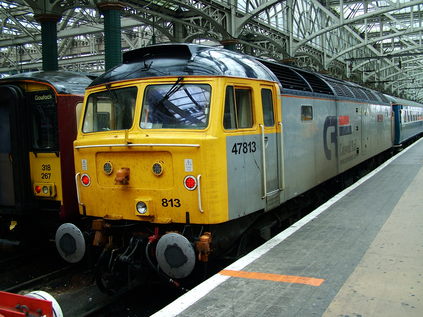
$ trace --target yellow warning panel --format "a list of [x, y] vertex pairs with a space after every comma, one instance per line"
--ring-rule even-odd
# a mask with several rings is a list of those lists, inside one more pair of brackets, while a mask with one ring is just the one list
[[61, 169], [60, 162], [60, 156], [55, 153], [38, 153], [30, 152], [30, 160], [31, 178], [33, 194], [37, 197], [62, 201]]

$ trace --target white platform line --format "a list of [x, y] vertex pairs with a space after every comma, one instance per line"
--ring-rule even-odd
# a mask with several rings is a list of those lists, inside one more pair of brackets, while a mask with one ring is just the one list
[[[386, 166], [423, 140], [422, 138], [384, 163], [349, 187], [345, 189], [323, 204], [309, 214], [292, 225], [259, 247], [230, 265], [225, 269], [230, 270], [241, 270], [248, 265], [265, 254], [274, 247], [286, 239], [305, 225], [317, 217], [335, 203], [385, 168]], [[194, 288], [151, 316], [152, 317], [171, 317], [176, 316], [199, 300], [230, 277], [218, 273], [213, 276]]]

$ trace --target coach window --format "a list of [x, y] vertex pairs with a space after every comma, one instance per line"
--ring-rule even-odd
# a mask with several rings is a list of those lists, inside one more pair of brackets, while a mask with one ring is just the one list
[[58, 148], [58, 138], [57, 133], [58, 129], [57, 124], [57, 117], [56, 106], [54, 102], [34, 102], [32, 106], [32, 146], [34, 150], [54, 150]]
[[235, 88], [232, 86], [228, 86], [226, 89], [225, 105], [224, 120], [224, 129], [235, 129], [250, 128], [253, 126], [253, 122], [251, 90], [247, 88]]
[[306, 105], [302, 105], [301, 108], [301, 120], [304, 121], [309, 121], [313, 120], [313, 111], [312, 106]]
[[274, 125], [274, 117], [273, 104], [273, 100], [272, 91], [269, 89], [262, 89], [261, 93], [262, 97], [263, 117], [264, 121], [264, 125], [269, 127]]

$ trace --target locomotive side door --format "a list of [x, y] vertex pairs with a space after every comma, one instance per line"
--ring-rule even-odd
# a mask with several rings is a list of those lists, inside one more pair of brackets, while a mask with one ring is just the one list
[[235, 219], [260, 210], [269, 210], [279, 205], [280, 201], [279, 168], [279, 152], [280, 136], [277, 132], [279, 128], [277, 119], [276, 102], [278, 96], [275, 87], [270, 84], [257, 84], [239, 80], [226, 86], [223, 126], [226, 139], [227, 166], [228, 176], [228, 206], [230, 219]]
[[263, 157], [266, 153], [262, 146], [266, 141], [265, 129], [262, 118], [262, 110], [260, 89], [260, 85], [245, 80], [229, 81], [225, 89], [225, 105], [223, 122], [223, 126], [226, 139], [226, 144], [228, 180], [228, 203], [229, 219], [235, 219], [266, 208], [266, 183], [263, 182], [267, 174], [263, 174], [264, 163]]
[[0, 87], [0, 176], [0, 206], [9, 207], [14, 206], [19, 209], [23, 209], [29, 201], [30, 194], [28, 188], [29, 174], [27, 152], [27, 128], [25, 122], [26, 105], [24, 95], [19, 87], [10, 85]]
[[262, 159], [263, 165], [262, 169], [263, 185], [263, 198], [266, 201], [265, 210], [270, 210], [279, 205], [280, 201], [279, 196], [280, 188], [279, 184], [280, 184], [279, 178], [281, 177], [280, 165], [281, 158], [279, 146], [282, 135], [278, 134], [277, 114], [276, 101], [277, 96], [274, 87], [270, 85], [261, 85], [259, 97], [262, 108], [263, 122], [260, 123]]

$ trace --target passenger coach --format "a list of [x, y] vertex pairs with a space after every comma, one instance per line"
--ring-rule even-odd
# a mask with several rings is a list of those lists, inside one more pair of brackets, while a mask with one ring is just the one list
[[400, 98], [388, 96], [388, 97], [391, 102], [393, 110], [395, 123], [394, 121], [395, 133], [394, 142], [394, 146], [401, 147], [403, 143], [408, 141], [418, 136], [422, 133], [423, 129], [423, 108], [421, 104], [411, 101], [405, 100]]
[[[74, 179], [73, 142], [76, 136], [76, 127], [77, 109], [81, 107], [85, 88], [93, 80], [84, 75], [66, 72], [32, 72], [15, 75], [0, 80], [0, 216], [0, 235], [4, 237], [20, 228], [25, 231], [31, 228], [40, 232], [47, 232], [39, 229], [54, 225], [58, 226], [57, 222], [74, 220], [79, 216]], [[48, 229], [54, 233], [55, 228]]]

